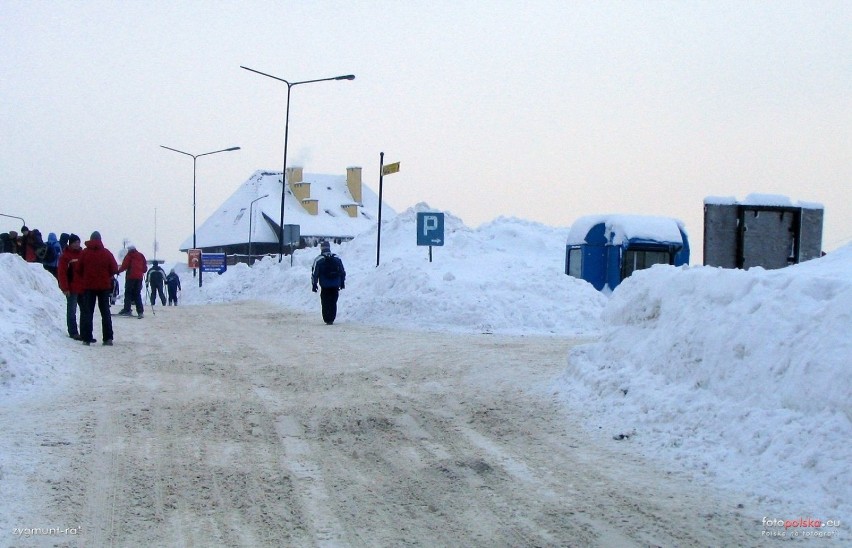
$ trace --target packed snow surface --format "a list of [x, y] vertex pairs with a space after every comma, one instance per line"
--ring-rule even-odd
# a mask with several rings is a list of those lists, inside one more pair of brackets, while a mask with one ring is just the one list
[[[500, 218], [473, 230], [451, 214], [446, 217], [446, 246], [431, 249], [416, 246], [416, 213], [430, 208], [421, 203], [382, 225], [380, 266], [376, 266], [376, 229], [331, 249], [341, 257], [347, 269], [346, 288], [341, 292], [338, 321], [443, 331], [588, 338], [589, 343], [576, 348], [566, 357], [564, 373], [554, 380], [547, 398], [556, 393], [593, 434], [612, 443], [632, 444], [637, 452], [694, 472], [696, 476], [753, 497], [753, 512], [775, 519], [813, 518], [848, 523], [852, 515], [852, 388], [847, 375], [852, 346], [852, 244], [807, 263], [778, 270], [656, 266], [634, 274], [607, 298], [586, 283], [563, 274], [567, 227], [555, 228], [513, 218]], [[64, 300], [49, 273], [8, 254], [0, 257], [0, 389], [4, 397], [4, 413], [15, 414], [14, 397], [29, 394], [31, 387], [66, 379], [75, 366], [65, 359]], [[286, 308], [319, 313], [318, 296], [310, 291], [310, 266], [318, 250], [304, 249], [280, 262], [273, 256], [252, 266], [236, 265], [221, 275], [205, 274], [200, 289], [189, 272], [182, 271], [182, 304], [198, 305], [248, 299], [271, 301]]]

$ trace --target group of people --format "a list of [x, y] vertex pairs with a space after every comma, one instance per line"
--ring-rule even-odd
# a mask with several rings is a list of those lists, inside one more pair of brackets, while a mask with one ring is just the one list
[[[143, 317], [144, 310], [141, 298], [142, 278], [147, 274], [147, 282], [151, 288], [151, 306], [158, 292], [162, 303], [166, 305], [163, 290], [164, 283], [169, 287], [169, 304], [177, 305], [180, 280], [173, 268], [167, 277], [156, 260], [148, 270], [146, 258], [131, 244], [127, 252], [120, 266], [111, 251], [104, 247], [100, 233], [95, 230], [83, 248], [80, 237], [70, 233], [67, 245], [58, 257], [56, 274], [59, 286], [66, 298], [66, 322], [69, 337], [82, 341], [86, 346], [98, 341], [93, 336], [94, 311], [97, 306], [101, 317], [103, 345], [110, 347], [113, 343], [113, 331], [110, 308], [111, 300], [117, 293], [117, 275], [126, 271], [125, 300], [121, 315], [130, 315], [131, 305], [135, 303], [139, 319]], [[80, 312], [79, 330], [77, 320], [78, 308]]]
[[54, 232], [49, 233], [47, 241], [44, 240], [41, 231], [37, 229], [30, 230], [27, 226], [22, 226], [20, 234], [16, 231], [11, 231], [0, 234], [0, 253], [14, 253], [22, 257], [25, 261], [33, 263], [40, 263], [52, 274], [56, 277], [59, 257], [67, 246], [70, 235], [64, 232], [59, 239]]
[[[56, 277], [60, 288], [66, 298], [66, 323], [69, 337], [89, 345], [97, 341], [93, 337], [94, 313], [96, 306], [101, 316], [102, 344], [110, 347], [113, 343], [113, 332], [110, 307], [111, 301], [118, 293], [117, 275], [126, 271], [124, 301], [120, 316], [131, 316], [134, 305], [139, 319], [144, 317], [144, 306], [141, 294], [143, 282], [150, 291], [150, 303], [153, 308], [158, 296], [162, 305], [167, 305], [163, 288], [167, 288], [169, 306], [178, 305], [178, 293], [181, 289], [180, 279], [173, 267], [167, 275], [157, 260], [148, 269], [146, 257], [132, 244], [127, 245], [128, 251], [119, 265], [111, 251], [104, 247], [100, 233], [94, 230], [83, 247], [80, 236], [63, 233], [59, 239], [51, 232], [46, 243], [38, 230], [30, 230], [24, 225], [20, 235], [14, 231], [0, 234], [0, 253], [16, 253], [29, 262], [39, 262]], [[313, 292], [320, 291], [322, 315], [325, 324], [332, 325], [336, 319], [339, 291], [344, 289], [346, 273], [341, 259], [331, 251], [329, 242], [322, 241], [321, 253], [314, 261], [311, 274]], [[77, 320], [78, 308], [80, 312], [79, 330]]]

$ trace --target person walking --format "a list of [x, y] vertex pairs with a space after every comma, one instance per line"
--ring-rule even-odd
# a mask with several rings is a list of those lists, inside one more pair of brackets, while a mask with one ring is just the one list
[[103, 346], [113, 346], [113, 331], [109, 301], [109, 297], [112, 287], [112, 277], [118, 272], [118, 266], [114, 255], [103, 246], [101, 235], [97, 230], [91, 234], [90, 240], [85, 243], [85, 248], [80, 255], [74, 275], [80, 274], [82, 280], [83, 288], [80, 325], [80, 336], [83, 342], [87, 346], [96, 341], [93, 337], [93, 324], [94, 310], [97, 303], [101, 317]]
[[164, 292], [165, 274], [164, 270], [160, 267], [158, 261], [154, 259], [153, 265], [147, 272], [145, 279], [146, 287], [150, 287], [150, 296], [151, 306], [153, 307], [156, 301], [157, 294], [159, 294], [160, 300], [163, 307], [166, 304]]
[[166, 282], [168, 290], [168, 306], [172, 305], [177, 306], [178, 302], [178, 291], [181, 291], [180, 279], [173, 267], [166, 278]]
[[339, 296], [339, 291], [345, 287], [345, 270], [341, 259], [331, 252], [329, 242], [324, 240], [321, 244], [321, 253], [314, 261], [312, 269], [312, 291], [317, 292], [319, 284], [321, 290], [320, 294], [323, 320], [328, 325], [332, 325], [336, 318], [337, 310], [337, 303]]
[[71, 233], [66, 248], [59, 257], [57, 275], [59, 286], [66, 298], [66, 322], [69, 337], [77, 340], [81, 339], [78, 328], [77, 315], [77, 309], [82, 306], [82, 295], [84, 291], [83, 279], [79, 272], [78, 265], [82, 250], [79, 236]]
[[144, 308], [141, 294], [143, 282], [147, 268], [147, 261], [143, 254], [137, 250], [132, 243], [128, 245], [128, 252], [125, 256], [117, 272], [120, 273], [126, 271], [125, 280], [125, 292], [123, 309], [117, 314], [123, 316], [128, 316], [132, 315], [131, 306], [135, 304], [136, 310], [139, 318], [143, 318]]

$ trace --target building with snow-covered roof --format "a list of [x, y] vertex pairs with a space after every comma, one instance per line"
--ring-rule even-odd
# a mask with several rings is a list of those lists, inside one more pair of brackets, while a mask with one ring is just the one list
[[[376, 225], [378, 217], [378, 196], [361, 179], [361, 167], [348, 167], [345, 175], [305, 174], [302, 167], [289, 167], [287, 171], [287, 183], [284, 214], [284, 225], [299, 225], [299, 244], [292, 248], [312, 246], [323, 240], [340, 242], [349, 240]], [[209, 217], [196, 230], [196, 247], [208, 253], [223, 253], [236, 256], [235, 260], [244, 261], [248, 258], [250, 242], [253, 257], [279, 253], [279, 247], [282, 176], [281, 172], [256, 171]], [[396, 215], [393, 209], [383, 204], [382, 215], [386, 220]], [[192, 234], [181, 245], [180, 250], [185, 251], [192, 247]], [[285, 251], [289, 253], [293, 250], [285, 240]]]
[[768, 269], [777, 269], [821, 256], [823, 216], [823, 205], [815, 203], [803, 202], [793, 203], [787, 196], [760, 194], [751, 194], [739, 203], [734, 197], [706, 197], [704, 203], [704, 265], [728, 268], [749, 268], [758, 266]]
[[597, 290], [614, 289], [635, 271], [648, 268], [655, 264], [684, 265], [689, 263], [689, 244], [683, 223], [674, 219], [663, 217], [631, 215], [593, 215], [579, 218], [572, 224], [566, 244], [565, 273], [590, 282]]

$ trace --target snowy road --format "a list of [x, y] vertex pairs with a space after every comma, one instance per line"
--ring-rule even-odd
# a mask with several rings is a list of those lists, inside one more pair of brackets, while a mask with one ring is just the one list
[[44, 460], [29, 486], [21, 526], [79, 527], [75, 537], [11, 537], [11, 545], [160, 546], [738, 546], [759, 544], [759, 527], [737, 513], [736, 502], [630, 455], [627, 444], [596, 445], [542, 389], [565, 368], [568, 339], [415, 333], [349, 324], [324, 326], [318, 317], [288, 313], [269, 304], [251, 303], [161, 309], [142, 320], [115, 318], [116, 346], [71, 349], [82, 363], [78, 381], [49, 401], [29, 401], [28, 424], [9, 425], [13, 433], [40, 432], [17, 443], [42, 445]]

